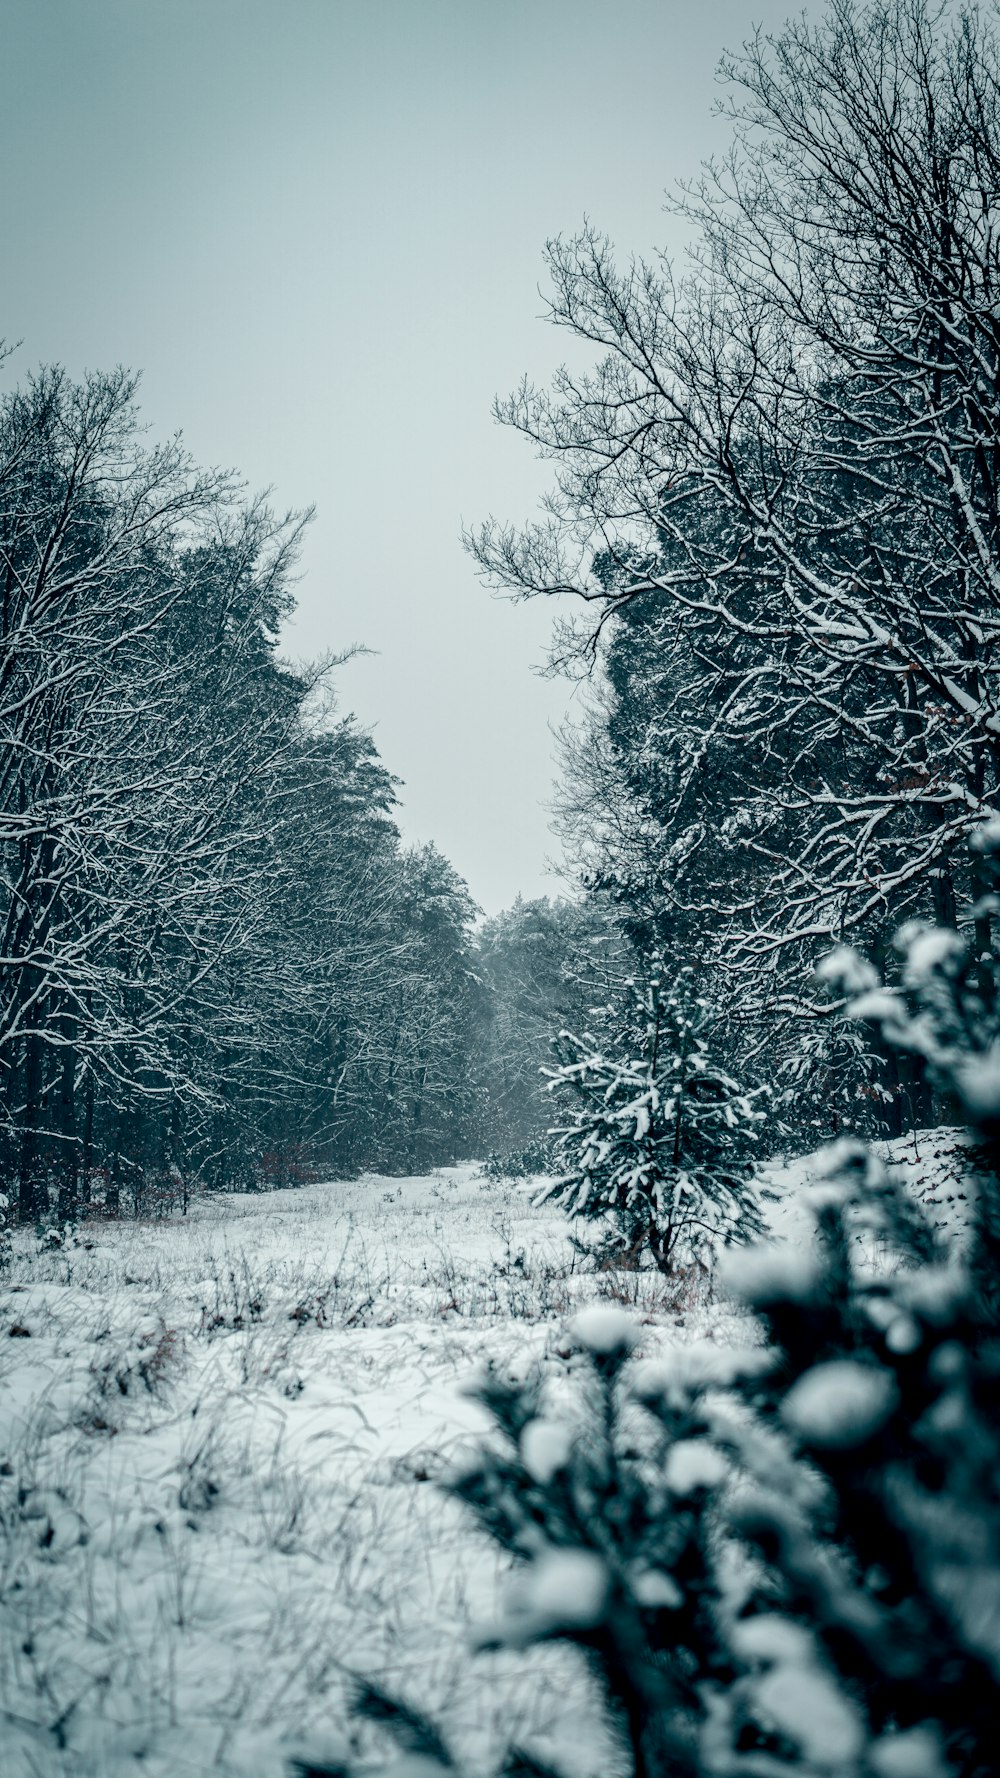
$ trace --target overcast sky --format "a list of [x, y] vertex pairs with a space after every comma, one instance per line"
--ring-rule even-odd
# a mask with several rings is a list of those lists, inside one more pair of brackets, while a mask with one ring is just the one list
[[444, 0], [2, 0], [0, 42], [0, 333], [22, 341], [13, 372], [56, 359], [76, 373], [121, 362], [143, 371], [144, 414], [156, 435], [181, 430], [199, 460], [237, 466], [254, 488], [273, 484], [277, 505], [316, 505], [288, 652], [305, 655], [359, 641], [377, 652], [342, 669], [341, 702], [372, 727], [385, 762], [403, 781], [401, 819], [406, 837], [439, 843], [487, 911], [553, 888], [546, 809], [555, 775], [550, 725], [564, 717], [570, 689], [538, 676], [552, 611], [490, 600], [458, 544], [462, 520], [529, 517], [546, 478], [524, 443], [493, 425], [489, 405], [525, 372], [546, 379], [566, 345], [540, 318], [541, 249], [547, 236], [577, 227], [586, 211], [626, 251], [672, 245], [662, 192], [726, 140], [713, 111], [716, 59], [758, 20], [774, 28], [791, 8], [770, 0]]

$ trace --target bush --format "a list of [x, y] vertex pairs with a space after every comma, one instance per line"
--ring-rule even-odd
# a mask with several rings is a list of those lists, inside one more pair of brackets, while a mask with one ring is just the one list
[[548, 1172], [552, 1165], [550, 1151], [543, 1142], [537, 1141], [520, 1150], [491, 1153], [482, 1165], [481, 1176], [492, 1182], [533, 1178]]
[[644, 987], [631, 982], [618, 1027], [603, 1046], [564, 1032], [556, 1045], [561, 1065], [549, 1071], [549, 1085], [562, 1119], [550, 1133], [557, 1176], [540, 1196], [556, 1200], [571, 1216], [610, 1223], [633, 1260], [646, 1250], [663, 1273], [711, 1253], [716, 1246], [745, 1241], [763, 1234], [759, 1194], [752, 1181], [752, 1159], [762, 1115], [746, 1092], [713, 1060], [705, 1031], [703, 1003], [695, 996], [690, 970], [668, 983], [656, 967]]

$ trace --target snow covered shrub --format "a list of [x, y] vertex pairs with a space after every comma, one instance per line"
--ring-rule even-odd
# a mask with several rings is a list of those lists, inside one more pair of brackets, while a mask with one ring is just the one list
[[483, 1164], [481, 1171], [482, 1177], [492, 1182], [529, 1179], [548, 1172], [551, 1168], [551, 1158], [547, 1145], [539, 1140], [531, 1143], [523, 1149], [491, 1153]]
[[77, 1227], [72, 1221], [53, 1219], [38, 1220], [35, 1227], [36, 1247], [39, 1255], [68, 1253], [77, 1246]]
[[620, 1028], [603, 1047], [563, 1032], [556, 1045], [560, 1066], [548, 1071], [550, 1088], [561, 1116], [550, 1135], [556, 1176], [538, 1200], [555, 1199], [571, 1216], [611, 1223], [625, 1252], [634, 1259], [647, 1250], [663, 1273], [718, 1246], [751, 1239], [763, 1233], [759, 1195], [752, 1181], [752, 1157], [762, 1115], [734, 1080], [713, 1061], [704, 1031], [704, 1006], [695, 995], [689, 970], [670, 983], [657, 970], [643, 987], [631, 982]]
[[125, 1397], [141, 1392], [151, 1395], [158, 1394], [180, 1357], [181, 1343], [177, 1331], [160, 1322], [135, 1328], [125, 1346], [112, 1345], [106, 1350], [103, 1346], [97, 1350], [89, 1365], [97, 1396], [101, 1399], [117, 1396]]

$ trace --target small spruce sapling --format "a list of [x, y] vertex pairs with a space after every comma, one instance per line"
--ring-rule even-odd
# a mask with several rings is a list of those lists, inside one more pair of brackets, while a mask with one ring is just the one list
[[545, 1072], [560, 1118], [549, 1134], [556, 1174], [538, 1199], [557, 1201], [570, 1216], [610, 1223], [634, 1264], [646, 1250], [662, 1273], [702, 1259], [718, 1246], [755, 1239], [763, 1233], [759, 1191], [752, 1180], [752, 1159], [763, 1113], [711, 1054], [705, 1028], [705, 1005], [695, 996], [690, 969], [668, 982], [660, 965], [643, 986], [629, 982], [624, 1012], [606, 1045], [563, 1032], [555, 1045], [560, 1065]]

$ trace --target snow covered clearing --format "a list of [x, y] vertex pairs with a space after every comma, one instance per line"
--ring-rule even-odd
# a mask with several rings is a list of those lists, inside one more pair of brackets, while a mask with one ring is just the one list
[[[530, 1187], [484, 1181], [468, 1166], [417, 1179], [378, 1178], [197, 1202], [185, 1221], [93, 1224], [63, 1253], [18, 1252], [0, 1293], [0, 1693], [3, 1778], [195, 1778], [196, 1773], [281, 1778], [289, 1752], [335, 1748], [351, 1676], [371, 1678], [434, 1713], [473, 1766], [513, 1739], [594, 1770], [607, 1761], [583, 1666], [566, 1648], [471, 1655], [469, 1632], [499, 1616], [505, 1564], [433, 1482], [487, 1426], [462, 1386], [488, 1357], [516, 1374], [541, 1359], [556, 1403], [574, 1387], [570, 1315], [599, 1300], [623, 1303], [635, 1317], [639, 1355], [656, 1360], [670, 1345], [743, 1345], [756, 1339], [752, 1321], [708, 1300], [704, 1286], [646, 1271], [594, 1272], [575, 1253], [562, 1212], [533, 1204]], [[769, 1170], [774, 1231], [784, 1246], [802, 1250], [812, 1233], [802, 1194], [816, 1167], [809, 1158]], [[921, 1151], [898, 1144], [920, 1190], [946, 1204], [955, 1180], [955, 1143], [939, 1132]]]
[[582, 1667], [566, 1649], [470, 1656], [468, 1631], [498, 1615], [499, 1559], [432, 1482], [487, 1423], [461, 1387], [487, 1356], [516, 1371], [542, 1357], [558, 1391], [572, 1386], [566, 1317], [589, 1300], [624, 1300], [640, 1324], [642, 1350], [654, 1356], [665, 1342], [747, 1339], [747, 1325], [656, 1275], [582, 1270], [560, 1211], [533, 1208], [527, 1188], [483, 1182], [470, 1166], [419, 1179], [374, 1179], [197, 1203], [185, 1222], [89, 1224], [85, 1244], [57, 1254], [19, 1254], [0, 1294], [0, 1724], [4, 1778], [184, 1778], [201, 1772], [279, 1778], [293, 1745], [330, 1747], [350, 1675], [370, 1677], [438, 1714], [470, 1760], [514, 1738], [544, 1747], [552, 1736], [583, 1749], [582, 1770], [601, 1760]]

